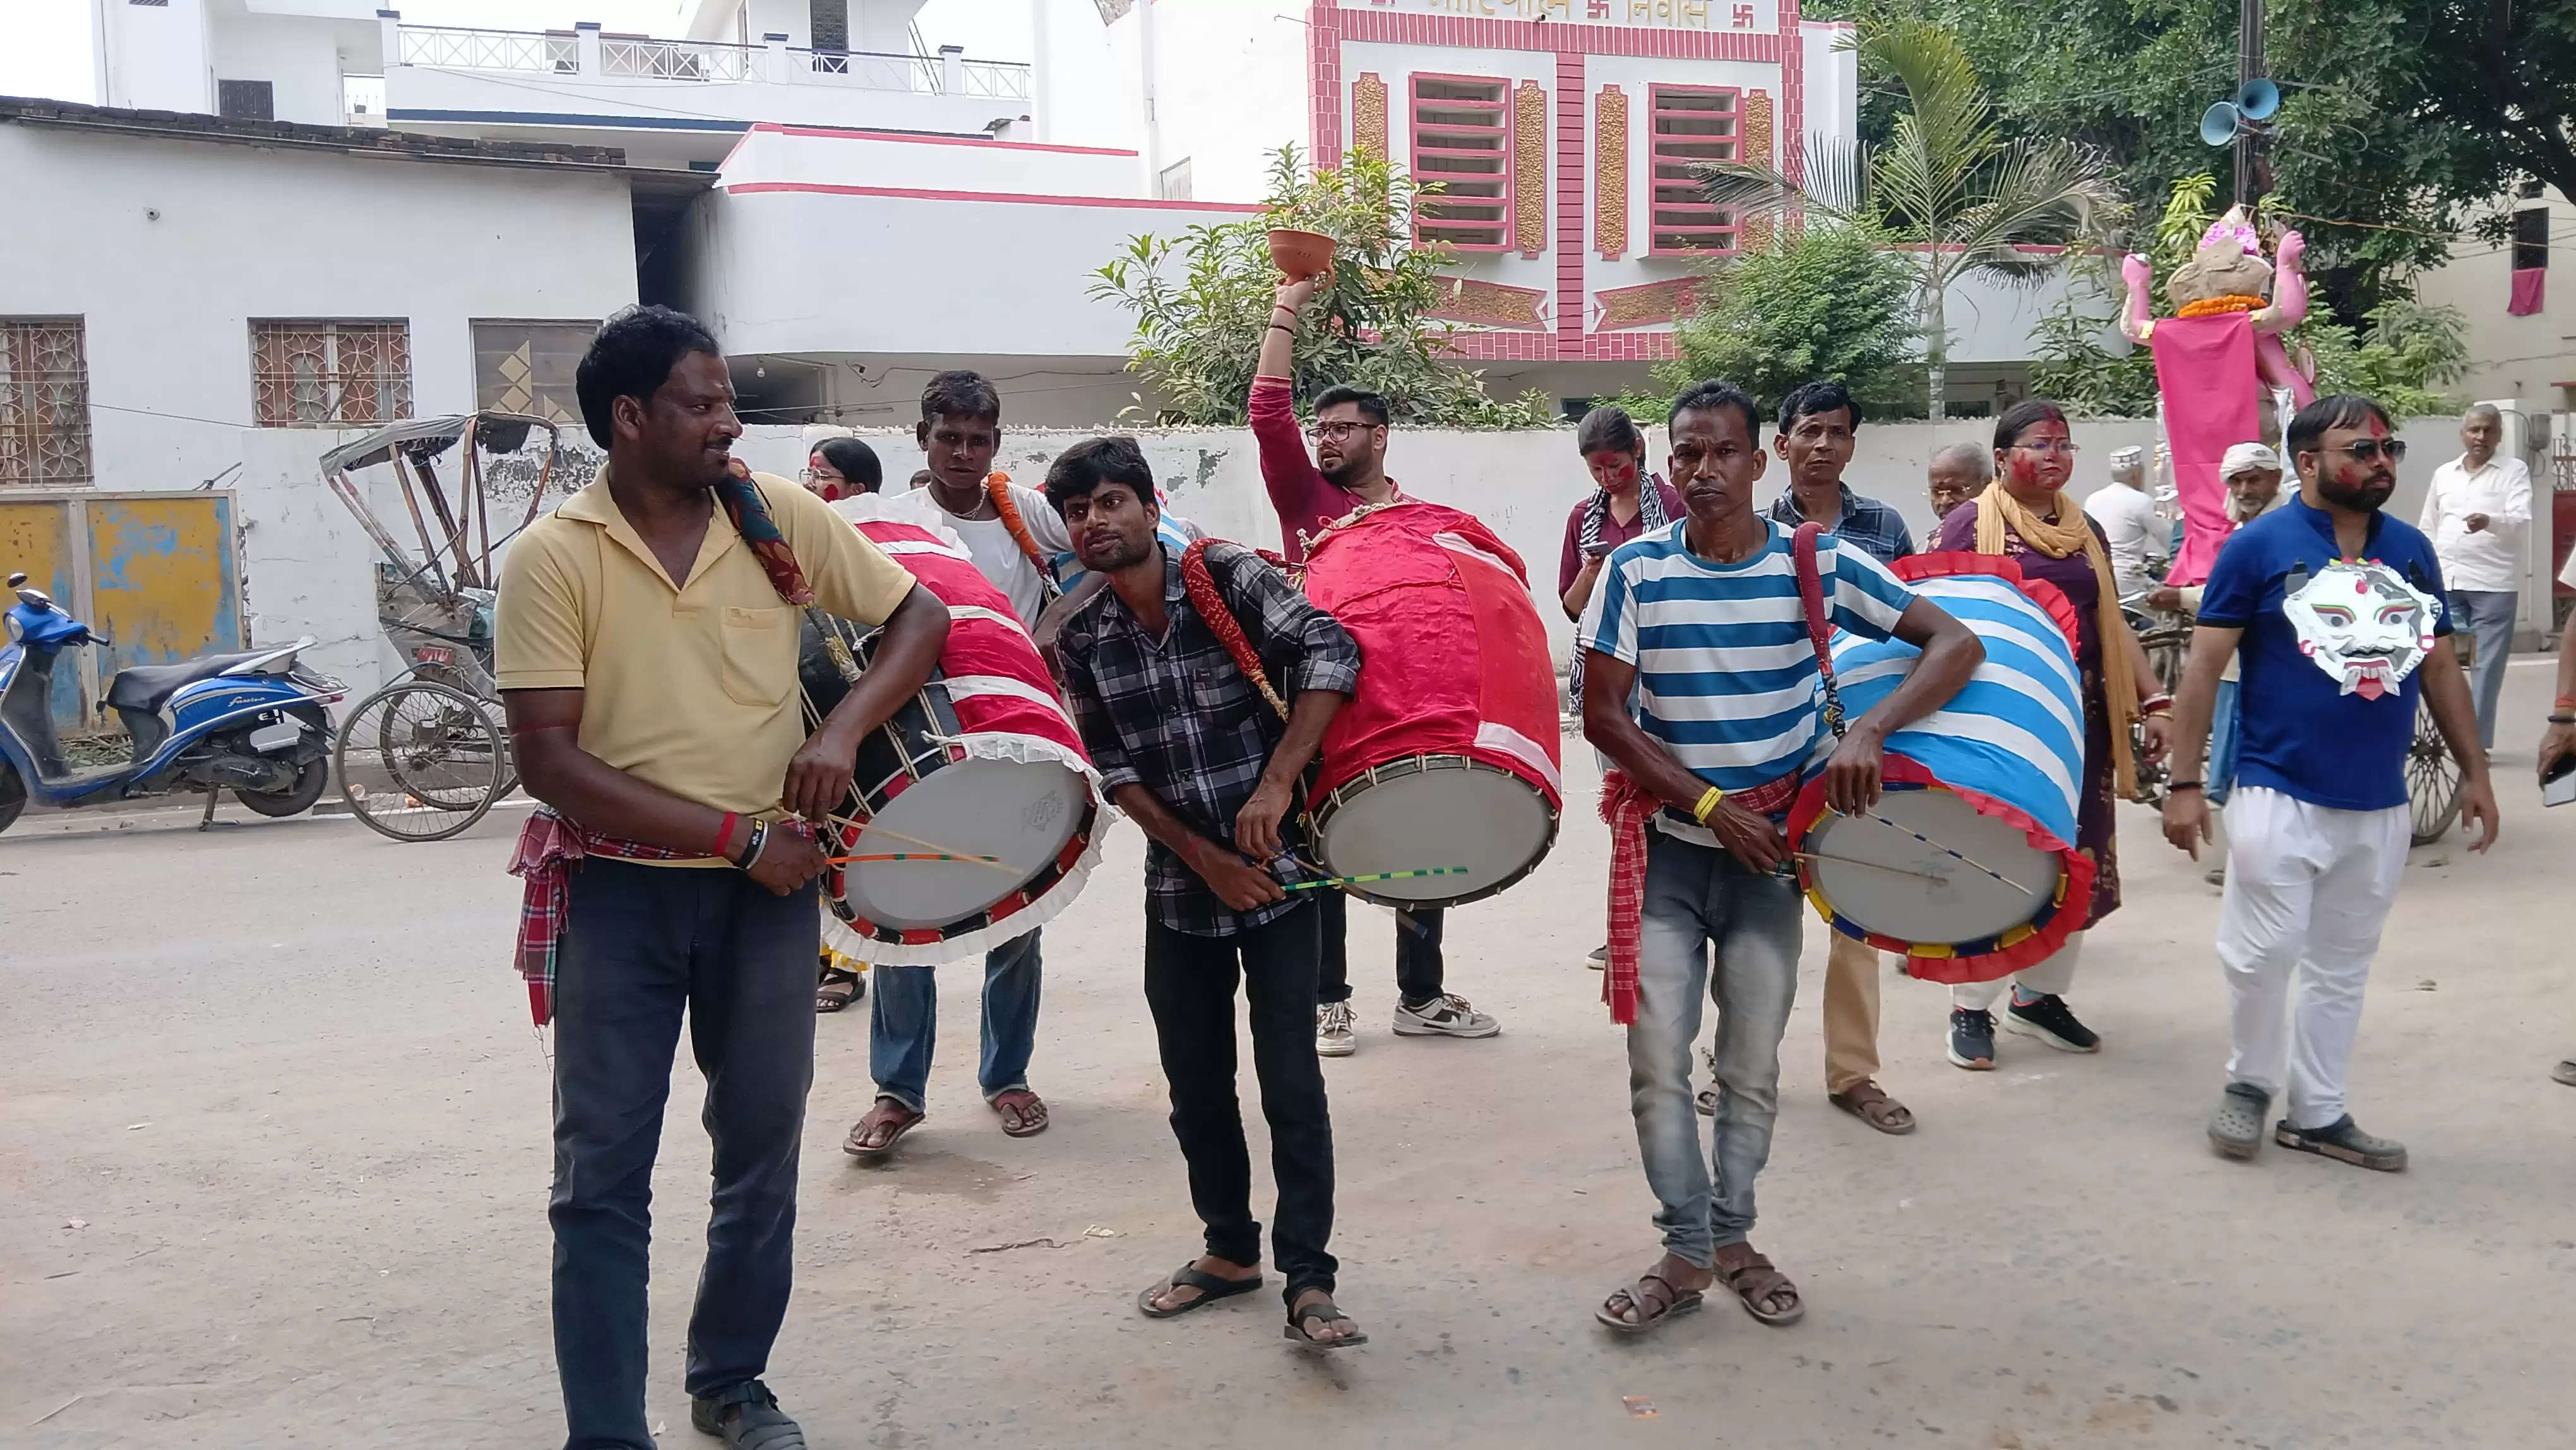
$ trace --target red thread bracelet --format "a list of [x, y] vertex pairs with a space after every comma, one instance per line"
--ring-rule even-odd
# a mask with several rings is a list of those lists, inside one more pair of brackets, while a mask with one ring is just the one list
[[732, 836], [741, 819], [737, 812], [728, 811], [723, 813], [714, 845], [714, 854], [721, 858], [730, 859], [728, 848]]

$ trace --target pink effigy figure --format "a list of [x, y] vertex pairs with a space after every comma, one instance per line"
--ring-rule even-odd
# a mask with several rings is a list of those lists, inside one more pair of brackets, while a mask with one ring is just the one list
[[2127, 296], [2120, 323], [2123, 334], [2154, 352], [2158, 375], [2162, 425], [2187, 529], [2168, 582], [2190, 584], [2202, 581], [2228, 528], [2218, 464], [2228, 446], [2261, 438], [2261, 404], [2272, 401], [2280, 424], [2314, 398], [2313, 363], [2303, 368], [2291, 355], [2280, 334], [2305, 319], [2308, 297], [2302, 269], [2304, 240], [2294, 229], [2280, 235], [2273, 264], [2264, 260], [2261, 239], [2240, 208], [2233, 208], [2206, 231], [2194, 258], [2166, 282], [2166, 295], [2178, 314], [2161, 320], [2152, 316], [2149, 259], [2132, 253], [2121, 265]]

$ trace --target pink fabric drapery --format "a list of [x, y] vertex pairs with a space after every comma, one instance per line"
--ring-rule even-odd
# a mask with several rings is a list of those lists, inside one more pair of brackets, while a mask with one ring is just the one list
[[2540, 313], [2544, 308], [2546, 270], [2541, 268], [2516, 269], [2510, 273], [2510, 288], [2507, 312], [2513, 316], [2530, 316]]
[[2185, 537], [2167, 580], [2184, 586], [2204, 581], [2229, 530], [2220, 464], [2229, 445], [2259, 440], [2259, 388], [2250, 313], [2236, 312], [2199, 317], [2157, 319], [2150, 338], [2165, 414], [2165, 428], [2176, 487], [2185, 516]]

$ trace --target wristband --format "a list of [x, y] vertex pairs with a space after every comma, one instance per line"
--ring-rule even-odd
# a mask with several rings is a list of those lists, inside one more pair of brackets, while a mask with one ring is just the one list
[[2188, 781], [2169, 782], [2166, 789], [2168, 794], [2183, 791], [2203, 791], [2205, 787], [2204, 782], [2198, 780]]
[[1692, 815], [1699, 824], [1705, 826], [1710, 815], [1726, 794], [1720, 789], [1712, 786], [1708, 788], [1692, 809]]
[[2173, 695], [2160, 692], [2142, 701], [2139, 708], [2141, 715], [2150, 716], [2163, 712], [2170, 711], [2174, 703]]
[[768, 832], [768, 823], [754, 818], [745, 848], [740, 856], [733, 858], [733, 864], [740, 870], [748, 872], [757, 861], [765, 845]]
[[2553, 710], [2576, 712], [2576, 696], [2560, 695], [2554, 701]]
[[735, 831], [741, 822], [739, 813], [728, 811], [723, 813], [714, 842], [714, 854], [730, 859], [729, 844]]
[[1271, 322], [1266, 330], [1275, 331], [1288, 331], [1294, 336], [1297, 330], [1294, 326], [1277, 322]]
[[2555, 725], [2567, 725], [2576, 724], [2576, 713], [2561, 711], [2552, 713], [2546, 717], [2547, 723]]

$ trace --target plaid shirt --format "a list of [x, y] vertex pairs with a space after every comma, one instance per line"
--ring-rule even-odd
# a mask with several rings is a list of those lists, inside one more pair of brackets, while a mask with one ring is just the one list
[[[1194, 830], [1218, 843], [1230, 843], [1236, 814], [1251, 797], [1285, 726], [1240, 671], [1185, 595], [1178, 552], [1162, 547], [1168, 630], [1160, 641], [1147, 633], [1112, 589], [1102, 589], [1065, 620], [1057, 644], [1073, 716], [1106, 790], [1141, 784]], [[1359, 647], [1345, 630], [1249, 548], [1217, 542], [1204, 555], [1212, 576], [1284, 698], [1312, 688], [1347, 695], [1355, 691], [1361, 665]], [[1146, 867], [1148, 907], [1165, 927], [1194, 935], [1225, 936], [1265, 924], [1293, 908], [1297, 895], [1245, 914], [1234, 912], [1163, 842], [1149, 844]], [[1281, 823], [1282, 842], [1293, 852], [1301, 845], [1294, 813]], [[1283, 862], [1271, 866], [1283, 883], [1297, 879]]]
[[[1839, 518], [1827, 526], [1829, 532], [1858, 546], [1888, 566], [1918, 551], [1901, 514], [1881, 501], [1855, 494], [1847, 484], [1841, 485], [1842, 509]], [[1768, 516], [1793, 530], [1806, 519], [1798, 508], [1793, 491], [1785, 488], [1770, 510]]]

